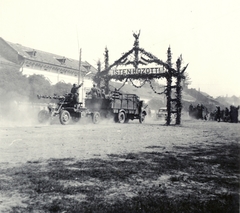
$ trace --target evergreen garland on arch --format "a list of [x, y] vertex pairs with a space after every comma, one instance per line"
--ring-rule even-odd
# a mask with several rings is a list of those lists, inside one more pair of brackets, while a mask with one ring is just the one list
[[[157, 95], [165, 94], [166, 93], [166, 89], [165, 88], [163, 92], [158, 92], [154, 89], [152, 84], [150, 80], [148, 80], [150, 86], [154, 93], [159, 94]], [[163, 89], [165, 87], [164, 85]]]
[[140, 88], [146, 83], [147, 79], [139, 86], [135, 85], [132, 80], [131, 78], [130, 81], [134, 87], [139, 88]]

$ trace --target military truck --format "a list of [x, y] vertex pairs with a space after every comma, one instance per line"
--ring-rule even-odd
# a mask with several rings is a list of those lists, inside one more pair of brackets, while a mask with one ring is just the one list
[[128, 123], [130, 119], [131, 120], [138, 119], [141, 124], [145, 119], [146, 114], [147, 116], [146, 107], [148, 106], [143, 106], [143, 101], [139, 99], [138, 95], [132, 94], [123, 94], [118, 91], [112, 91], [108, 96], [96, 98], [88, 97], [85, 100], [85, 106], [87, 109], [89, 115], [89, 112], [92, 116], [93, 123], [99, 123], [99, 121], [103, 118], [113, 118], [114, 121], [120, 123]]

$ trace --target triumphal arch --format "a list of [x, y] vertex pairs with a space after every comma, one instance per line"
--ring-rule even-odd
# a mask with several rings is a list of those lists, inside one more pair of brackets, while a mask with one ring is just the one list
[[[133, 33], [134, 39], [134, 43], [132, 49], [123, 54], [120, 58], [113, 63], [114, 64], [109, 65], [109, 57], [107, 48], [105, 49], [104, 70], [101, 70], [101, 65], [99, 61], [98, 68], [98, 72], [95, 77], [94, 81], [98, 82], [98, 85], [103, 84], [105, 88], [106, 92], [109, 92], [109, 80], [114, 79], [123, 82], [123, 86], [128, 80], [136, 87], [142, 87], [134, 85], [134, 80], [139, 79], [142, 83], [148, 82], [153, 91], [157, 94], [161, 95], [166, 95], [166, 102], [167, 112], [166, 125], [170, 125], [171, 121], [172, 114], [174, 114], [175, 124], [178, 125], [181, 123], [182, 99], [182, 86], [181, 81], [185, 78], [184, 73], [188, 65], [182, 68], [182, 57], [180, 56], [177, 60], [175, 66], [172, 62], [172, 56], [170, 47], [168, 48], [167, 53], [167, 58], [166, 62], [158, 58], [149, 52], [148, 52], [139, 46], [139, 41], [140, 31], [137, 33]], [[151, 80], [156, 79], [160, 79], [165, 77], [166, 81], [166, 85], [163, 88], [163, 90], [159, 92], [154, 89], [151, 83]]]

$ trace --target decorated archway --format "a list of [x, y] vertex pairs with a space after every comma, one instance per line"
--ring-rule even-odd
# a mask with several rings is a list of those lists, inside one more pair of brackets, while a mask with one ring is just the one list
[[[167, 53], [167, 61], [165, 62], [159, 59], [152, 54], [139, 47], [139, 42], [140, 30], [138, 34], [133, 33], [135, 40], [132, 49], [125, 53], [117, 60], [113, 64], [109, 65], [109, 59], [107, 47], [105, 50], [105, 68], [101, 71], [101, 66], [99, 62], [98, 67], [98, 72], [94, 80], [100, 87], [100, 84], [104, 86], [107, 93], [109, 92], [109, 81], [113, 79], [127, 82], [129, 79], [133, 85], [133, 80], [140, 79], [144, 82], [149, 82], [150, 86], [154, 92], [160, 95], [165, 93], [166, 97], [167, 103], [166, 102], [167, 112], [166, 125], [170, 125], [171, 121], [171, 115], [174, 114], [176, 119], [175, 124], [179, 125], [181, 122], [182, 100], [182, 89], [181, 82], [184, 78], [184, 72], [188, 65], [181, 69], [182, 60], [181, 56], [177, 59], [175, 68], [173, 67], [172, 60], [172, 56], [170, 47], [168, 48]], [[165, 78], [167, 83], [162, 92], [157, 92], [153, 87], [151, 83], [151, 79], [159, 79], [161, 78]], [[176, 78], [175, 85], [173, 85], [173, 78]], [[175, 90], [175, 94], [174, 96], [172, 90]]]

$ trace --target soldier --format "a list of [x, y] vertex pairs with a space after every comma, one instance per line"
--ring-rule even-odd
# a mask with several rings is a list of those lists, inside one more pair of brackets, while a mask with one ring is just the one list
[[78, 90], [83, 84], [82, 82], [78, 87], [76, 84], [73, 84], [73, 86], [71, 90], [72, 95], [74, 104], [77, 103], [78, 103], [78, 99], [79, 95]]
[[93, 86], [91, 89], [90, 94], [91, 94], [93, 99], [99, 97], [100, 95], [100, 91], [96, 86], [94, 83]]

